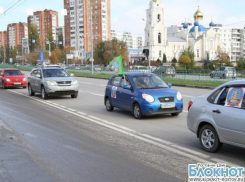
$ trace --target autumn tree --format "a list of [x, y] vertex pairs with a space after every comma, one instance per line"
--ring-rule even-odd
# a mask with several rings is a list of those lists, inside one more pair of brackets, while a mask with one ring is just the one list
[[37, 27], [35, 24], [31, 23], [30, 26], [30, 28], [28, 32], [29, 46], [29, 48], [30, 52], [34, 52], [36, 48], [39, 48], [40, 46], [40, 41], [38, 32]]
[[220, 47], [221, 46], [218, 46], [217, 53], [217, 61], [221, 64], [219, 65], [224, 64], [228, 64], [226, 63], [230, 62], [230, 58], [228, 54], [223, 51]]
[[61, 50], [59, 49], [54, 49], [54, 51], [52, 51], [52, 54], [50, 59], [52, 64], [56, 64], [60, 62], [59, 57], [61, 53]]
[[188, 55], [191, 61], [189, 62], [191, 63], [184, 65], [189, 69], [193, 69], [195, 66], [195, 55], [192, 49], [190, 48], [192, 47], [189, 47], [183, 51], [182, 54], [183, 55]]
[[95, 64], [102, 64], [106, 65], [115, 57], [121, 55], [124, 62], [128, 62], [128, 55], [127, 46], [125, 42], [117, 40], [118, 39], [114, 39], [110, 41], [103, 41], [97, 44], [95, 48], [94, 53]]
[[58, 48], [61, 50], [65, 49], [64, 48], [63, 43], [64, 45], [63, 39], [63, 35], [61, 32], [58, 36]]
[[0, 52], [0, 62], [4, 62], [4, 53], [5, 55], [4, 51], [4, 47], [2, 45], [0, 48], [1, 49]]
[[186, 68], [186, 66], [191, 63], [191, 58], [187, 55], [182, 54], [179, 59], [179, 63], [183, 65], [185, 65], [185, 70]]

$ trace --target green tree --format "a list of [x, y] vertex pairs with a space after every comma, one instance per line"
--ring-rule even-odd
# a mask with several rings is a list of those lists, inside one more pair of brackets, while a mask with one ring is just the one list
[[181, 65], [185, 65], [185, 70], [187, 66], [187, 65], [191, 63], [191, 57], [190, 59], [189, 55], [186, 55], [182, 54], [179, 59], [179, 62]]
[[237, 69], [241, 70], [245, 70], [245, 59], [244, 58], [240, 58], [238, 62], [237, 63]]
[[46, 46], [46, 50], [49, 50], [49, 44], [50, 44], [50, 51], [52, 52], [55, 48], [56, 47], [54, 41], [52, 31], [52, 29], [49, 29], [48, 32], [48, 36], [47, 34], [46, 40], [50, 42], [49, 43], [48, 45], [47, 43]]
[[171, 62], [173, 63], [177, 63], [178, 62], [176, 58], [174, 57]]
[[163, 63], [166, 63], [167, 61], [166, 54], [164, 52], [163, 57]]
[[[63, 39], [63, 35], [61, 32], [58, 36], [58, 46], [60, 50], [63, 50], [64, 48], [63, 43], [64, 45]], [[61, 44], [60, 45], [60, 43], [61, 43]]]
[[40, 48], [40, 42], [37, 26], [35, 24], [31, 23], [30, 26], [30, 28], [28, 32], [29, 46], [29, 48], [30, 52], [34, 52], [36, 50], [34, 49]]
[[4, 62], [4, 47], [2, 45], [1, 47], [0, 50], [1, 48], [0, 53], [0, 62]]
[[5, 48], [5, 62], [8, 63], [9, 63], [10, 53], [10, 47], [7, 45]]
[[189, 64], [185, 65], [187, 67], [185, 68], [192, 69], [195, 67], [195, 62], [194, 58], [195, 60], [195, 55], [191, 48], [192, 47], [188, 47], [188, 49], [185, 49], [182, 53], [182, 55], [188, 55], [191, 61]]
[[106, 65], [115, 57], [121, 55], [124, 62], [128, 62], [128, 55], [127, 46], [125, 42], [117, 40], [118, 39], [114, 39], [110, 41], [103, 41], [99, 43], [95, 46], [94, 53], [95, 64], [102, 64]]

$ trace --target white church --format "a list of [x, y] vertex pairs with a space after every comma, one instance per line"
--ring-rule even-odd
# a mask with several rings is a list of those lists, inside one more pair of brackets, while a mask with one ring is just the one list
[[198, 8], [194, 15], [194, 27], [189, 27], [188, 23], [184, 23], [180, 31], [176, 29], [172, 28], [170, 33], [165, 25], [165, 15], [163, 5], [161, 0], [151, 0], [149, 4], [149, 9], [146, 10], [145, 43], [144, 51], [149, 53], [148, 59], [152, 61], [156, 61], [158, 59], [163, 60], [163, 54], [165, 53], [168, 61], [171, 61], [174, 57], [178, 60], [182, 52], [189, 47], [194, 51], [195, 57], [195, 61], [210, 60], [216, 60], [217, 56], [217, 51], [218, 47], [223, 48], [223, 45], [218, 34], [217, 34], [213, 28], [215, 25], [212, 21], [209, 25], [210, 28], [206, 29], [201, 23], [203, 19], [203, 13]]

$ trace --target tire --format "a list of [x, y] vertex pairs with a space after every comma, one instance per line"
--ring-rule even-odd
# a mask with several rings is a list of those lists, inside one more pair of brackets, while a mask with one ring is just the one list
[[135, 105], [134, 103], [133, 110], [133, 114], [136, 119], [141, 119], [142, 117], [142, 113], [140, 107], [138, 103], [136, 103]]
[[46, 100], [48, 98], [48, 94], [47, 96], [44, 86], [42, 86], [41, 89], [41, 96], [43, 100]]
[[226, 77], [227, 76], [223, 75], [219, 78], [223, 79], [221, 78], [225, 79]]
[[33, 91], [30, 84], [28, 84], [28, 92], [29, 96], [34, 96], [35, 95], [35, 91], [34, 93]]
[[218, 137], [217, 133], [213, 127], [209, 125], [204, 125], [201, 129], [199, 133], [199, 140], [202, 147], [205, 151], [212, 153], [218, 152], [221, 148], [223, 144], [220, 142]]
[[181, 113], [171, 113], [172, 116], [177, 116]]
[[113, 107], [109, 98], [106, 98], [105, 102], [106, 110], [110, 112], [113, 111], [114, 107]]
[[24, 86], [23, 89], [26, 89], [26, 86]]
[[210, 77], [213, 78], [213, 74], [210, 74]]
[[78, 96], [78, 92], [76, 92], [70, 96], [72, 97], [70, 98], [77, 98]]

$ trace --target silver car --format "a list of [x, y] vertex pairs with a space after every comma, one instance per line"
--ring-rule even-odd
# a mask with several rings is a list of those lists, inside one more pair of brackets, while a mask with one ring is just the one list
[[199, 139], [201, 145], [204, 150], [208, 152], [217, 152], [221, 148], [223, 143], [229, 144], [245, 148], [245, 80], [239, 80], [228, 82], [218, 87], [205, 96], [193, 97], [189, 103], [188, 110], [189, 110], [187, 118], [187, 125], [189, 129], [196, 134]]
[[69, 75], [64, 69], [58, 66], [48, 65], [47, 66], [43, 66], [38, 68], [34, 68], [31, 72], [28, 77], [28, 92], [30, 96], [34, 96], [35, 92], [41, 93], [41, 94], [42, 99], [46, 99], [49, 97], [47, 96], [56, 95], [71, 95], [72, 98], [77, 98], [79, 89], [78, 81], [73, 77], [72, 76], [74, 75]]
[[210, 73], [210, 77], [212, 78], [216, 77], [225, 78], [236, 78], [237, 74], [236, 73], [236, 69], [233, 67], [222, 66], [224, 67], [220, 67], [215, 70], [214, 70]]

